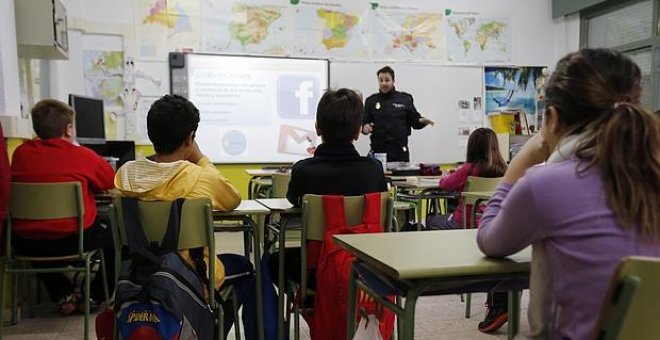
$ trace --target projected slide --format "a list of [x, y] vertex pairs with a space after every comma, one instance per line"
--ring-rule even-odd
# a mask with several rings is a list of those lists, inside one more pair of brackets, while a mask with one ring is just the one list
[[187, 76], [188, 98], [199, 108], [201, 121], [197, 134], [197, 140], [203, 152], [215, 163], [262, 163], [293, 162], [310, 156], [310, 148], [321, 143], [314, 129], [316, 107], [320, 97], [328, 85], [328, 60], [250, 57], [191, 54], [186, 56], [185, 71]]

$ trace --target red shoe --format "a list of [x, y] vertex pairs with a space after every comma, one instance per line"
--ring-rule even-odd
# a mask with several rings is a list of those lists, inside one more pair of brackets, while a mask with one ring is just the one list
[[494, 308], [488, 304], [486, 304], [487, 312], [486, 316], [484, 320], [478, 324], [478, 328], [480, 332], [487, 333], [491, 333], [496, 331], [504, 325], [508, 320], [508, 315], [507, 311], [502, 308]]

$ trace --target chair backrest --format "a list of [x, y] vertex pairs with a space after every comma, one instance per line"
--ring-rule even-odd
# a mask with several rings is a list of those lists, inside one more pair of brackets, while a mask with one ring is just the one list
[[276, 198], [285, 198], [287, 193], [289, 184], [291, 177], [290, 173], [275, 173], [272, 177], [272, 186], [271, 197]]
[[660, 258], [628, 257], [621, 261], [612, 280], [609, 291], [604, 302], [595, 334], [595, 338], [600, 340], [631, 339], [641, 340], [648, 339], [656, 339], [660, 333], [660, 323], [657, 319], [660, 315], [660, 264]]
[[77, 230], [79, 234], [79, 254], [83, 253], [82, 240], [84, 207], [81, 186], [80, 182], [38, 183], [26, 183], [12, 182], [10, 189], [9, 213], [7, 233], [7, 245], [10, 246], [12, 219], [37, 220], [44, 220], [68, 218], [76, 218], [77, 222]]
[[[179, 235], [178, 249], [187, 249], [207, 246], [211, 249], [214, 249], [214, 243], [211, 201], [207, 198], [197, 198], [193, 199], [186, 199], [183, 204], [180, 218], [181, 222], [181, 231]], [[140, 213], [141, 224], [148, 240], [160, 242], [163, 238], [165, 233], [172, 201], [139, 201], [138, 205]], [[122, 198], [116, 198], [113, 202], [115, 213], [113, 214], [119, 235], [118, 238], [122, 245], [127, 245], [127, 242], [121, 202]]]
[[490, 178], [471, 176], [469, 176], [467, 180], [466, 185], [464, 191], [475, 192], [480, 192], [495, 191], [495, 190], [501, 181], [503, 177]]
[[[302, 204], [302, 227], [306, 235], [306, 239], [320, 241], [324, 240], [325, 226], [325, 213], [323, 207], [322, 195], [312, 195], [308, 194], [303, 197]], [[364, 204], [364, 196], [344, 196], [344, 202], [345, 216], [347, 225], [354, 225], [362, 223]], [[381, 195], [381, 219], [385, 231], [391, 230], [393, 209], [393, 200], [389, 192], [383, 192]]]

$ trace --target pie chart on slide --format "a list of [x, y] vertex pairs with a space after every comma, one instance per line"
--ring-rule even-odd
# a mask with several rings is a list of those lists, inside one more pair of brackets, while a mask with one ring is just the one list
[[224, 134], [221, 141], [223, 150], [228, 154], [234, 156], [239, 155], [245, 152], [246, 148], [247, 142], [246, 136], [241, 132], [236, 130], [231, 130]]

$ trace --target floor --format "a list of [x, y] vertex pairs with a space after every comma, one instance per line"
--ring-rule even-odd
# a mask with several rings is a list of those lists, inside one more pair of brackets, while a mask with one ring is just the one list
[[[477, 330], [477, 323], [483, 319], [485, 310], [483, 306], [485, 299], [485, 294], [473, 294], [472, 301], [472, 317], [468, 319], [464, 318], [465, 304], [460, 301], [460, 295], [422, 297], [418, 300], [416, 312], [415, 339], [425, 340], [456, 339], [506, 339], [506, 325], [493, 334], [483, 334]], [[43, 339], [56, 340], [82, 339], [83, 325], [83, 315], [74, 315], [67, 317], [61, 317], [54, 313], [54, 306], [46, 304], [40, 306], [37, 310], [37, 317], [33, 319], [24, 319], [17, 325], [10, 326], [6, 325], [3, 333], [4, 339], [13, 340], [39, 340]], [[217, 248], [223, 252], [229, 252], [242, 253], [242, 242], [238, 233], [232, 234], [222, 234]], [[527, 318], [526, 318], [528, 294], [524, 291], [521, 304], [521, 329], [523, 333], [527, 330]], [[301, 339], [309, 339], [309, 333], [303, 320], [301, 335]], [[90, 339], [96, 339], [93, 323], [90, 327]], [[233, 333], [227, 339], [234, 339]]]

